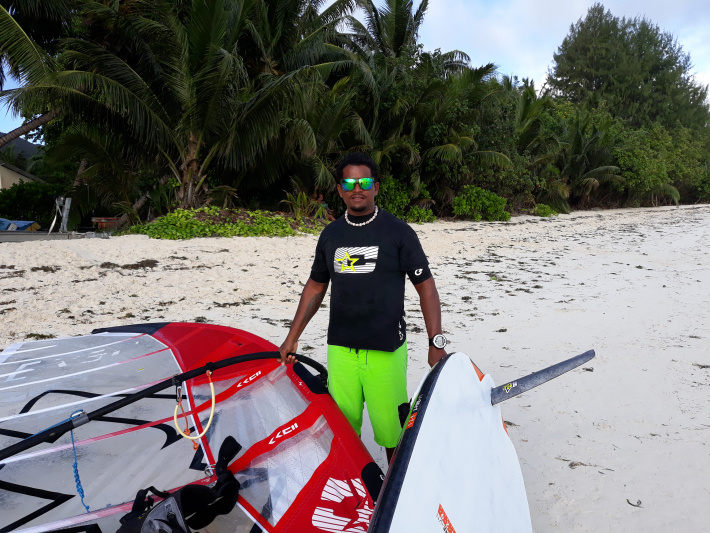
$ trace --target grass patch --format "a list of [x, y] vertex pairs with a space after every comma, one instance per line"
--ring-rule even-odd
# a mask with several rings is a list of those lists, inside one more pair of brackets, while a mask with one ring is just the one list
[[559, 213], [549, 206], [541, 203], [536, 205], [532, 212], [532, 215], [546, 218], [548, 217], [557, 216]]
[[325, 221], [305, 218], [297, 219], [291, 214], [275, 212], [251, 211], [244, 209], [220, 209], [215, 206], [188, 210], [179, 209], [150, 223], [133, 226], [124, 234], [144, 234], [152, 238], [178, 240], [198, 237], [271, 236], [291, 236], [303, 233], [318, 234], [327, 225]]
[[52, 339], [56, 337], [55, 335], [51, 334], [30, 333], [25, 336], [25, 339], [30, 339], [41, 340]]

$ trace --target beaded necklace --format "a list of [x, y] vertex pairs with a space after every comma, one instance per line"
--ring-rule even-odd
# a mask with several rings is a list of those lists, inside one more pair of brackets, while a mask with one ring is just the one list
[[371, 218], [364, 222], [358, 223], [351, 222], [348, 217], [348, 215], [347, 210], [345, 214], [345, 219], [346, 223], [352, 226], [357, 227], [361, 227], [366, 225], [370, 223], [377, 217], [378, 213], [378, 208], [376, 205], [375, 209], [374, 214]]

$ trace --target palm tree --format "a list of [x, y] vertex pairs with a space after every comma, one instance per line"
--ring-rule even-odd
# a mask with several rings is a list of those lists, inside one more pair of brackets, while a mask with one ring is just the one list
[[[465, 168], [466, 161], [485, 165], [510, 165], [509, 159], [498, 151], [478, 151], [473, 131], [477, 105], [490, 96], [490, 89], [484, 81], [494, 73], [495, 67], [491, 63], [475, 70], [469, 67], [470, 58], [460, 51], [424, 53], [418, 47], [418, 34], [428, 7], [428, 0], [423, 0], [415, 11], [412, 0], [387, 0], [382, 8], [377, 8], [372, 0], [359, 0], [358, 4], [365, 14], [365, 24], [349, 16], [350, 31], [348, 49], [356, 53], [366, 67], [357, 72], [362, 76], [369, 74], [369, 80], [360, 79], [361, 85], [370, 89], [357, 106], [373, 144], [373, 156], [387, 169], [409, 178], [413, 194], [417, 196], [421, 184], [431, 185], [442, 205], [451, 201], [455, 184], [448, 179], [452, 168]], [[468, 126], [460, 126], [468, 120]]]
[[418, 126], [417, 142], [422, 148], [422, 181], [432, 188], [433, 194], [442, 206], [450, 204], [458, 189], [475, 174], [475, 168], [508, 168], [511, 164], [510, 159], [502, 152], [495, 150], [480, 150], [476, 138], [476, 126], [482, 122], [479, 111], [484, 103], [498, 92], [496, 85], [489, 82], [495, 71], [495, 65], [489, 63], [476, 69], [468, 68], [439, 80], [433, 77], [414, 109], [415, 122]]
[[352, 39], [354, 44], [364, 51], [372, 50], [388, 58], [399, 58], [417, 45], [418, 33], [428, 6], [428, 0], [422, 0], [415, 13], [412, 0], [386, 0], [384, 7], [378, 9], [372, 0], [358, 0], [358, 5], [365, 13], [366, 25], [351, 16], [350, 21], [352, 29]]
[[[348, 60], [347, 54], [339, 45], [345, 42], [338, 29], [347, 13], [351, 12], [355, 5], [355, 0], [337, 0], [321, 12], [325, 0], [263, 0], [255, 2], [250, 18], [250, 30], [240, 42], [240, 53], [248, 69], [253, 75], [265, 72], [276, 74], [284, 74], [307, 66], [326, 68]], [[323, 72], [330, 72], [327, 68]]]
[[559, 170], [555, 165], [562, 148], [559, 140], [544, 122], [552, 120], [550, 114], [554, 107], [554, 102], [548, 94], [538, 94], [532, 81], [526, 78], [519, 84], [517, 77], [502, 76], [501, 84], [515, 106], [514, 128], [515, 134], [515, 148], [533, 183], [533, 190], [525, 192], [525, 202], [535, 203], [533, 191], [545, 196], [544, 201], [562, 212], [568, 212], [569, 187], [559, 181]]
[[610, 143], [610, 133], [611, 119], [603, 121], [599, 124], [595, 123], [591, 114], [577, 110], [576, 114], [569, 120], [563, 122], [563, 131], [560, 141], [561, 149], [556, 166], [560, 169], [559, 180], [570, 188], [570, 192], [574, 195], [580, 203], [586, 202], [592, 193], [596, 191], [604, 184], [619, 183], [623, 182], [619, 167], [609, 164], [613, 159]]
[[321, 98], [312, 100], [313, 105], [308, 114], [308, 123], [313, 133], [316, 150], [304, 163], [312, 169], [313, 183], [313, 188], [323, 191], [332, 189], [335, 183], [333, 179], [335, 165], [345, 151], [354, 149], [365, 150], [372, 148], [372, 140], [362, 118], [353, 108], [353, 104], [357, 91], [350, 77], [344, 77], [336, 83], [332, 89], [325, 91]]
[[[63, 32], [63, 22], [70, 18], [71, 8], [69, 0], [16, 0], [0, 2], [0, 91], [5, 84], [6, 71], [21, 84], [26, 84], [39, 82], [55, 69], [55, 63], [47, 50], [53, 50], [57, 39]], [[13, 140], [34, 130], [47, 123], [59, 115], [59, 109], [49, 109], [41, 104], [39, 107], [22, 109], [17, 106], [12, 106], [15, 112], [25, 111], [38, 117], [0, 137], [0, 148]], [[5, 92], [0, 92], [0, 102], [8, 100]]]
[[[296, 46], [298, 39], [310, 27], [306, 25], [289, 38], [285, 37], [293, 20], [312, 10], [314, 2], [291, 1], [290, 22], [276, 8], [285, 2], [253, 0], [195, 0], [176, 3], [164, 0], [122, 6], [89, 0], [81, 2], [81, 15], [92, 22], [84, 36], [65, 40], [58, 62], [64, 67], [11, 92], [7, 97], [19, 108], [42, 102], [62, 102], [62, 110], [72, 121], [95, 127], [104, 127], [134, 140], [180, 182], [178, 201], [181, 206], [202, 205], [208, 198], [207, 176], [244, 175], [268, 152], [269, 145], [282, 134], [285, 116], [303, 116], [308, 96], [320, 79], [305, 59], [318, 57], [318, 47], [326, 47], [326, 35], [335, 22], [323, 23], [317, 16], [310, 19], [317, 27], [306, 36], [307, 44]], [[265, 31], [264, 16], [273, 18], [282, 25], [266, 35], [259, 34], [259, 26]], [[254, 69], [254, 57], [261, 57], [266, 68]], [[289, 53], [275, 59], [274, 52]], [[251, 51], [252, 55], [244, 57], [241, 50]]]
[[298, 71], [309, 71], [311, 76], [307, 84], [302, 83], [297, 86], [307, 91], [300, 100], [300, 104], [289, 113], [282, 113], [281, 132], [264, 153], [236, 178], [235, 184], [242, 184], [255, 192], [257, 188], [263, 190], [275, 181], [293, 177], [310, 192], [317, 188], [324, 190], [332, 186], [331, 173], [340, 154], [340, 148], [333, 152], [334, 146], [341, 146], [340, 135], [352, 130], [357, 120], [349, 105], [354, 93], [348, 72], [354, 68], [362, 68], [357, 57], [340, 46], [349, 42], [338, 29], [347, 14], [356, 6], [354, 0], [337, 0], [322, 11], [324, 0], [270, 0], [259, 4], [252, 14], [253, 28], [240, 42], [240, 51], [250, 77], [268, 75], [278, 77]]

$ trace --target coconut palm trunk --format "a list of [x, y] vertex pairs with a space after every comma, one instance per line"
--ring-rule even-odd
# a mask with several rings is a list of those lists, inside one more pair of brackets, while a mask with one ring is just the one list
[[[144, 193], [132, 206], [132, 211], [136, 212], [142, 208], [143, 208], [150, 198], [150, 193]], [[121, 215], [116, 225], [116, 229], [121, 229], [127, 225], [130, 221], [130, 218], [128, 212], [126, 212]], [[160, 178], [159, 183], [160, 185], [164, 185], [168, 183], [172, 176], [168, 174]]]
[[203, 204], [208, 189], [204, 182], [204, 178], [201, 174], [202, 169], [198, 156], [200, 145], [198, 137], [194, 132], [190, 132], [188, 143], [187, 155], [183, 163], [180, 167], [180, 187], [178, 191], [178, 200], [181, 207], [186, 208], [196, 207]]
[[20, 137], [28, 133], [37, 129], [50, 121], [59, 115], [59, 110], [53, 110], [23, 125], [0, 137], [0, 148]]

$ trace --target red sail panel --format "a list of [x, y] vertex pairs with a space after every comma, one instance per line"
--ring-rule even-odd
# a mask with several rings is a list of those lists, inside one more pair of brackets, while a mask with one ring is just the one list
[[[39, 533], [62, 527], [98, 524], [105, 532], [117, 529], [119, 517], [126, 513], [137, 491], [151, 485], [169, 491], [189, 483], [211, 483], [216, 452], [227, 436], [233, 436], [243, 448], [229, 467], [241, 483], [239, 506], [227, 516], [220, 516], [209, 528], [210, 533], [250, 530], [252, 520], [269, 532], [366, 531], [381, 481], [381, 473], [360, 440], [319, 381], [300, 364], [283, 366], [275, 359], [251, 361], [216, 370], [211, 377], [216, 397], [215, 413], [208, 428], [212, 395], [206, 374], [190, 380], [183, 385], [185, 416], [180, 418], [181, 427], [191, 426], [195, 435], [207, 430], [195, 452], [190, 441], [179, 436], [174, 426], [175, 391], [171, 389], [146, 398], [74, 430], [75, 446], [68, 435], [7, 459], [0, 469], [0, 491], [4, 504], [0, 530]], [[277, 349], [274, 344], [242, 330], [205, 324], [172, 323], [135, 325], [109, 329], [95, 335], [18, 344], [0, 354], [0, 363], [14, 375], [7, 391], [0, 390], [0, 400], [11, 400], [8, 415], [0, 421], [1, 440], [6, 446], [56, 423], [78, 409], [90, 411], [178, 373], [232, 357]], [[74, 449], [77, 456], [86, 501], [93, 512], [86, 514], [73, 487]]]

